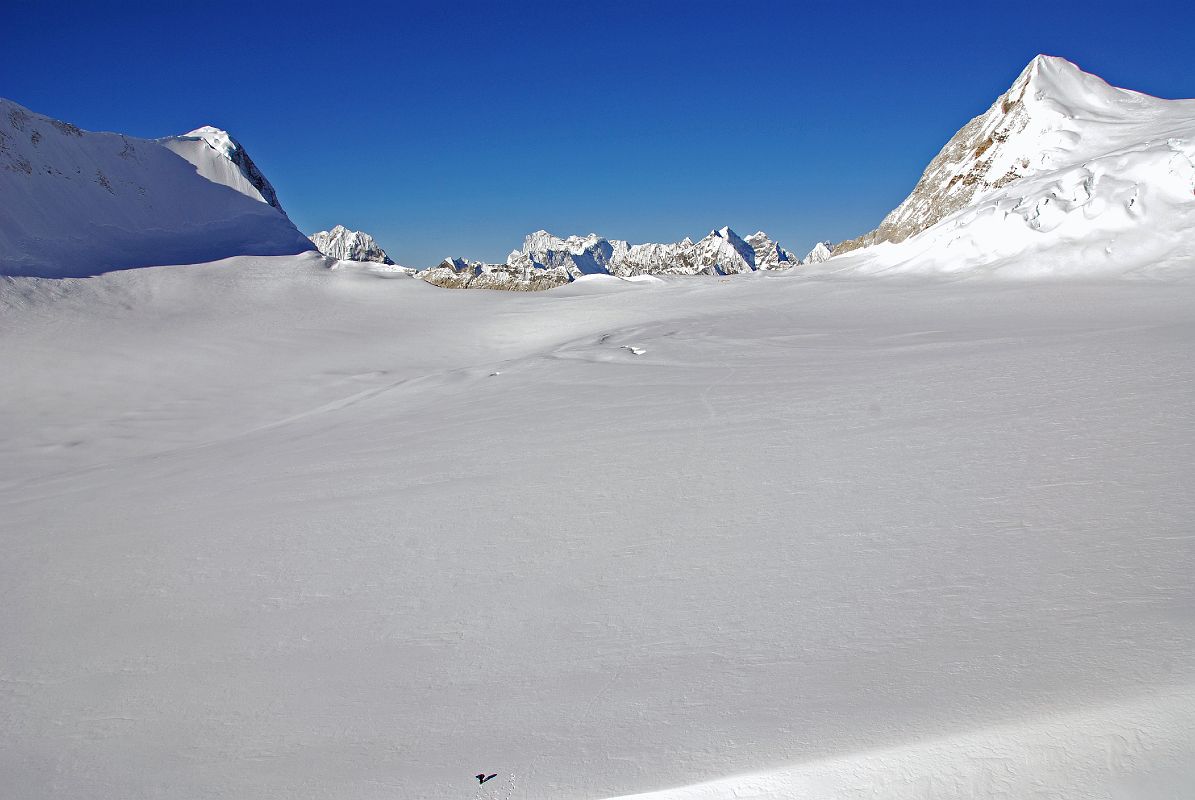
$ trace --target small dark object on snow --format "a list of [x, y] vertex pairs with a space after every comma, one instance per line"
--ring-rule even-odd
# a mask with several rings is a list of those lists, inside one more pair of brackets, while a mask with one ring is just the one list
[[483, 784], [487, 781], [495, 777], [497, 773], [487, 776], [483, 773], [474, 776], [479, 780], [479, 784]]

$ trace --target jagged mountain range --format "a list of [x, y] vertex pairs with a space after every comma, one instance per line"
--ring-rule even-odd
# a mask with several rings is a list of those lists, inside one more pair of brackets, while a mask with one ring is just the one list
[[[541, 230], [534, 233], [500, 265], [452, 257], [418, 275], [440, 286], [524, 289], [552, 288], [586, 275], [727, 275], [832, 262], [832, 269], [952, 271], [995, 268], [1030, 257], [1045, 271], [1138, 270], [1155, 263], [1176, 269], [1195, 260], [1195, 100], [1163, 100], [1112, 86], [1059, 57], [1037, 56], [993, 105], [954, 135], [931, 162], [909, 196], [871, 232], [834, 246], [822, 241], [801, 261], [761, 231], [744, 238], [724, 227], [697, 241], [634, 244], [593, 234], [560, 238]], [[241, 145], [224, 130], [205, 126], [180, 136], [149, 140], [108, 133], [91, 133], [0, 99], [0, 190], [7, 203], [0, 221], [0, 274], [57, 277], [89, 275], [112, 269], [209, 261], [236, 255], [284, 255], [318, 249], [333, 258], [390, 266], [394, 263], [369, 235], [340, 226], [305, 237], [291, 224], [271, 183]]]
[[[625, 278], [643, 275], [728, 275], [763, 270], [787, 269], [800, 265], [801, 260], [760, 231], [743, 239], [727, 226], [695, 242], [688, 238], [679, 242], [631, 244], [624, 240], [610, 239], [593, 234], [560, 238], [541, 230], [527, 236], [521, 249], [513, 251], [504, 264], [490, 264], [459, 258], [446, 259], [437, 266], [419, 273], [418, 277], [437, 285], [453, 288], [499, 288], [534, 290], [558, 286], [585, 275], [604, 274]], [[810, 258], [820, 258], [824, 244], [819, 244]]]

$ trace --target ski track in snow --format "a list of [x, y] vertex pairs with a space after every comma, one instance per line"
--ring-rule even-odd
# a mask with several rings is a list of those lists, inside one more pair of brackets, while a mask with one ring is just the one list
[[538, 295], [451, 291], [321, 267], [306, 255], [132, 271], [61, 284], [16, 278], [0, 287], [0, 363], [11, 390], [0, 395], [0, 718], [0, 774], [15, 797], [439, 798], [704, 800], [708, 798], [1183, 797], [1195, 762], [1195, 618], [1192, 468], [1195, 452], [1194, 285], [1181, 283], [858, 280], [768, 275], [635, 286], [583, 285]]

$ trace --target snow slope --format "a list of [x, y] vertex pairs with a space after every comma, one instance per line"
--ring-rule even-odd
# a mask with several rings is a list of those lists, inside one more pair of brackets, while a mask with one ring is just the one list
[[418, 280], [386, 280], [306, 255], [112, 273], [84, 281], [0, 281], [0, 548], [0, 770], [7, 795], [28, 800], [68, 797], [585, 800], [658, 792], [652, 798], [1186, 798], [1195, 775], [1195, 537], [1195, 361], [1195, 281], [863, 281], [796, 271], [627, 281], [592, 275], [545, 293], [445, 292]]
[[280, 208], [274, 190], [241, 146], [225, 132], [208, 126], [183, 136], [151, 141], [110, 133], [85, 132], [73, 125], [41, 116], [8, 100], [0, 99], [0, 196], [4, 196], [4, 214], [0, 216], [0, 275], [83, 276], [120, 268], [200, 262], [242, 254], [274, 255], [298, 253], [314, 249]]
[[835, 256], [864, 247], [856, 258], [829, 262], [837, 269], [871, 272], [998, 272], [1010, 275], [1108, 274], [1113, 275], [1188, 272], [1195, 260], [1195, 100], [1164, 100], [1111, 86], [1061, 58], [1038, 56], [990, 110], [964, 127], [931, 163], [912, 194], [886, 218], [876, 231], [836, 247]]

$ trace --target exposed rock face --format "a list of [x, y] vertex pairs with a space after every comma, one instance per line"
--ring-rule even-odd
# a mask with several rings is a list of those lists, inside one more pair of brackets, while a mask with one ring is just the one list
[[690, 269], [684, 255], [692, 250], [694, 243], [687, 237], [678, 243], [648, 243], [628, 245], [618, 261], [617, 274], [621, 277], [632, 277], [640, 275], [676, 273]]
[[538, 268], [500, 264], [491, 264], [459, 258], [448, 258], [435, 267], [417, 273], [417, 277], [442, 288], [482, 288], [521, 291], [536, 291], [548, 289], [568, 283], [572, 279], [564, 267]]
[[631, 245], [624, 240], [612, 240], [593, 234], [560, 238], [542, 230], [527, 235], [521, 249], [511, 252], [505, 264], [489, 264], [461, 259], [447, 259], [437, 266], [419, 273], [419, 277], [437, 285], [454, 288], [497, 288], [521, 290], [539, 290], [561, 285], [584, 275], [605, 274], [621, 277], [644, 275], [730, 275], [762, 269], [786, 269], [800, 262], [761, 231], [744, 240], [727, 227], [714, 231], [696, 243], [688, 238], [676, 243], [648, 243]]
[[1056, 156], [1067, 149], [1070, 127], [1068, 109], [1058, 103], [1059, 96], [1090, 94], [1092, 89], [1117, 92], [1095, 76], [1087, 75], [1065, 59], [1037, 55], [1009, 88], [985, 113], [971, 120], [953, 136], [927, 167], [911, 194], [886, 217], [876, 230], [836, 245], [834, 255], [881, 242], [899, 242], [924, 230], [990, 192], [1040, 170], [1055, 166]]
[[320, 231], [312, 234], [309, 238], [324, 255], [343, 261], [373, 262], [389, 265], [395, 264], [370, 235], [360, 231], [353, 231], [337, 224], [331, 231]]

